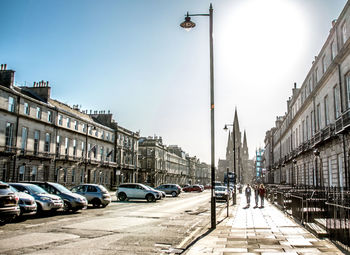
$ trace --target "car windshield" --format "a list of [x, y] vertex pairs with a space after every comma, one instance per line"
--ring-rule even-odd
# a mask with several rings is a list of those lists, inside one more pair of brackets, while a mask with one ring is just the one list
[[25, 187], [30, 190], [31, 193], [35, 194], [39, 194], [43, 193], [45, 194], [49, 193], [42, 188], [36, 185], [30, 185]]
[[10, 188], [12, 192], [19, 192], [17, 189], [11, 186], [8, 187]]
[[100, 190], [103, 192], [108, 192], [106, 188], [104, 186], [100, 185], [99, 186]]
[[226, 191], [226, 187], [215, 187], [215, 191]]
[[56, 183], [51, 183], [52, 187], [53, 186], [62, 193], [68, 193], [68, 194], [72, 193], [72, 192], [60, 184]]

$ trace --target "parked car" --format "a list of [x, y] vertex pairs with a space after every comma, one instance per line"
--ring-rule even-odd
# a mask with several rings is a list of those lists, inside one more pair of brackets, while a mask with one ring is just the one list
[[36, 214], [37, 210], [37, 205], [35, 201], [34, 197], [24, 192], [21, 192], [19, 191], [15, 188], [11, 186], [9, 186], [10, 188], [19, 198], [18, 204], [20, 208], [20, 214], [19, 216], [27, 215], [31, 215]]
[[145, 186], [145, 185], [137, 183], [124, 183], [119, 186], [116, 193], [117, 198], [121, 201], [125, 201], [127, 199], [145, 199], [149, 202], [155, 202], [160, 196], [158, 192], [150, 189]]
[[50, 195], [47, 191], [36, 185], [28, 183], [9, 183], [9, 185], [15, 188], [20, 192], [24, 192], [34, 197], [35, 201], [37, 205], [37, 213], [39, 213], [43, 211], [55, 211], [63, 208], [63, 203], [62, 199], [58, 196], [51, 194]]
[[201, 187], [198, 185], [193, 185], [183, 188], [183, 191], [186, 192], [192, 192], [194, 191], [201, 192], [203, 191]]
[[227, 187], [223, 186], [216, 186], [215, 189], [215, 194], [216, 200], [226, 200], [231, 198], [231, 191], [228, 191]]
[[160, 196], [159, 195], [159, 200], [165, 197], [166, 195], [166, 193], [164, 192], [151, 187], [145, 184], [143, 184], [143, 185], [152, 190], [158, 192]]
[[178, 196], [181, 192], [182, 191], [181, 187], [177, 184], [163, 184], [159, 186], [154, 189], [159, 190], [165, 192], [166, 194], [170, 194], [174, 197]]
[[83, 196], [72, 192], [62, 185], [57, 183], [49, 182], [41, 182], [38, 181], [34, 182], [29, 182], [31, 183], [41, 187], [49, 193], [52, 194], [59, 196], [63, 201], [64, 205], [63, 210], [67, 212], [71, 210], [72, 211], [77, 211], [82, 209], [86, 209], [88, 204], [87, 199]]
[[223, 184], [219, 181], [214, 181], [214, 188], [217, 186], [223, 186]]
[[20, 214], [20, 209], [18, 205], [18, 202], [19, 198], [10, 188], [8, 184], [1, 182], [0, 183], [0, 224], [3, 224], [11, 220]]
[[101, 185], [95, 184], [84, 184], [73, 187], [71, 190], [74, 193], [76, 193], [83, 196], [87, 199], [88, 203], [91, 204], [95, 207], [101, 207], [99, 206], [106, 207], [111, 201], [111, 197], [109, 193], [105, 187]]
[[203, 192], [205, 188], [204, 189], [204, 185], [198, 184], [198, 185], [202, 190]]

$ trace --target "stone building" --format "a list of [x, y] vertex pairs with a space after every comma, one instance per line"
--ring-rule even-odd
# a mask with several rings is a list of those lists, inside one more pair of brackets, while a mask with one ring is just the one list
[[[71, 186], [82, 183], [99, 183], [110, 187], [115, 186], [117, 169], [124, 169], [124, 164], [137, 166], [137, 146], [138, 134], [129, 132], [120, 127], [121, 132], [116, 132], [115, 127], [105, 125], [92, 115], [80, 110], [78, 106], [71, 107], [50, 97], [51, 88], [48, 82], [34, 82], [33, 87], [20, 87], [14, 85], [14, 70], [7, 70], [6, 65], [1, 65], [0, 76], [0, 180], [11, 182], [35, 180], [58, 182], [67, 186]], [[134, 136], [134, 140], [127, 138], [125, 143], [125, 133], [129, 133], [127, 137]], [[132, 159], [124, 152], [131, 149]], [[121, 150], [121, 157], [116, 153]]]
[[210, 182], [210, 167], [206, 164], [201, 162], [195, 157], [191, 157], [184, 152], [178, 145], [170, 145], [168, 146], [164, 145], [161, 137], [153, 136], [155, 137], [141, 137], [139, 140], [139, 158], [140, 170], [139, 170], [141, 182], [146, 183], [152, 186], [157, 186], [164, 183], [174, 183], [182, 185], [187, 184], [194, 184], [199, 182], [202, 184], [206, 184]]
[[224, 181], [224, 174], [228, 170], [234, 172], [234, 166], [236, 162], [236, 179], [237, 183], [249, 183], [253, 176], [252, 170], [253, 164], [251, 160], [249, 160], [249, 155], [247, 141], [246, 133], [244, 130], [243, 140], [242, 144], [242, 135], [240, 130], [238, 117], [237, 113], [237, 109], [235, 109], [235, 112], [233, 124], [233, 130], [229, 132], [226, 150], [226, 159], [219, 159], [218, 163], [217, 180]]
[[268, 171], [268, 181], [276, 183], [285, 183], [295, 185], [309, 185], [314, 187], [327, 186], [349, 187], [349, 166], [350, 142], [349, 138], [350, 116], [350, 43], [350, 13], [349, 2], [347, 2], [338, 19], [333, 21], [329, 34], [319, 53], [315, 58], [309, 71], [300, 87], [294, 86], [291, 97], [287, 101], [287, 111], [283, 116], [277, 117], [275, 127], [266, 132], [265, 143], [265, 165]]

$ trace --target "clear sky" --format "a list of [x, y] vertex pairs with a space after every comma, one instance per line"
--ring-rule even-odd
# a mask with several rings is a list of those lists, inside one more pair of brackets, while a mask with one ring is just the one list
[[314, 56], [318, 55], [331, 27], [331, 21], [337, 18], [345, 5], [346, 0], [175, 0], [15, 0], [0, 0], [0, 63], [8, 63], [8, 68], [16, 70], [16, 82], [22, 84], [40, 80], [51, 81], [51, 97], [71, 105], [78, 104], [85, 110], [111, 110], [119, 124], [133, 131], [140, 130], [142, 136], [162, 135], [165, 145], [177, 144], [192, 156], [196, 156], [210, 164], [209, 53], [208, 17], [195, 17], [191, 19], [198, 25], [188, 33], [179, 26], [187, 10], [191, 13], [208, 13], [209, 3], [213, 2], [214, 14], [214, 41], [216, 160], [225, 157], [227, 134], [223, 129], [224, 123], [232, 123], [235, 107], [237, 107], [241, 130], [246, 129], [250, 158], [258, 146], [263, 146], [265, 132], [273, 126], [277, 115], [283, 115], [286, 110], [286, 102], [295, 81], [300, 86], [310, 68]]

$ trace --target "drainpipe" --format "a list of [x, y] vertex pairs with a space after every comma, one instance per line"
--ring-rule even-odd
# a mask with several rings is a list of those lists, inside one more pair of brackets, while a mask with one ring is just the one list
[[[17, 176], [15, 180], [18, 181], [18, 177], [19, 173], [15, 174], [16, 173], [16, 169], [17, 151], [17, 141], [18, 135], [19, 123], [19, 119], [20, 99], [20, 95], [17, 96], [16, 114], [16, 132], [14, 137], [15, 139], [14, 143], [15, 147], [15, 153], [13, 157], [13, 177]], [[28, 137], [28, 134], [27, 135]]]

